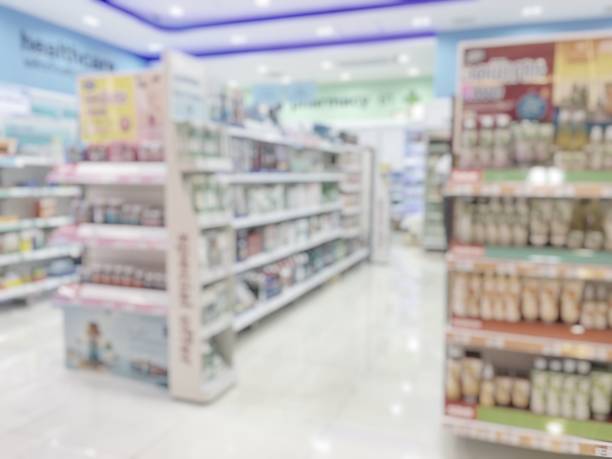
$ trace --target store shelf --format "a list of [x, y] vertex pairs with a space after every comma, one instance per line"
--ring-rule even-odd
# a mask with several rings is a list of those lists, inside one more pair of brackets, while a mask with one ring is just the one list
[[76, 187], [67, 187], [58, 186], [54, 187], [20, 187], [0, 188], [0, 199], [36, 198], [53, 197], [76, 197], [80, 196], [81, 192], [80, 188]]
[[561, 454], [576, 454], [594, 457], [612, 457], [612, 445], [606, 442], [591, 440], [565, 435], [559, 435], [535, 430], [509, 426], [468, 419], [462, 419], [449, 416], [445, 416], [443, 425], [454, 434], [460, 436], [489, 442], [545, 451]]
[[269, 264], [288, 257], [296, 253], [299, 253], [324, 244], [333, 240], [341, 238], [344, 234], [342, 230], [336, 230], [325, 234], [317, 236], [306, 242], [285, 248], [270, 252], [266, 252], [250, 257], [246, 260], [238, 263], [234, 266], [234, 274], [238, 274], [244, 272]]
[[560, 249], [547, 247], [521, 247], [469, 246], [454, 245], [451, 249], [447, 258], [449, 270], [468, 272], [479, 271], [496, 272], [500, 274], [530, 276], [550, 278], [557, 278], [612, 281], [612, 253], [583, 250]]
[[338, 211], [342, 209], [342, 205], [339, 203], [331, 203], [333, 204], [328, 204], [300, 209], [293, 209], [259, 215], [238, 218], [233, 221], [233, 225], [235, 229], [241, 229], [254, 227], [306, 217]]
[[346, 239], [350, 239], [360, 237], [362, 233], [361, 228], [358, 227], [354, 228], [344, 229], [343, 237]]
[[356, 184], [348, 183], [342, 183], [340, 187], [340, 191], [343, 193], [349, 194], [353, 194], [360, 193], [361, 191], [361, 184], [357, 183]]
[[181, 162], [180, 168], [185, 173], [200, 173], [204, 172], [219, 173], [228, 173], [232, 171], [233, 167], [231, 159], [223, 157], [208, 157], [206, 158], [200, 158]]
[[228, 329], [232, 328], [233, 319], [231, 314], [226, 314], [211, 321], [207, 321], [200, 333], [200, 338], [202, 341], [206, 341], [210, 339]]
[[361, 212], [361, 207], [359, 206], [350, 206], [352, 207], [347, 207], [342, 209], [342, 215], [345, 216], [350, 216], [359, 215]]
[[198, 227], [201, 229], [212, 229], [227, 226], [231, 224], [232, 220], [231, 213], [229, 212], [220, 212], [216, 214], [204, 214], [197, 217], [198, 221]]
[[55, 303], [64, 307], [77, 307], [94, 308], [159, 316], [165, 316], [168, 308], [168, 296], [166, 291], [93, 284], [86, 283], [63, 286], [56, 294]]
[[166, 168], [165, 163], [149, 162], [82, 162], [80, 163], [63, 165], [55, 168], [48, 176], [48, 180], [53, 183], [79, 184], [82, 185], [150, 185], [155, 186], [164, 185], [166, 178]]
[[235, 184], [289, 183], [307, 183], [330, 182], [340, 182], [343, 178], [345, 174], [337, 173], [328, 173], [322, 172], [302, 173], [280, 172], [253, 172], [249, 173], [239, 173], [228, 176], [229, 182]]
[[81, 243], [89, 247], [129, 250], [145, 250], [162, 251], [166, 249], [167, 239], [166, 229], [162, 227], [155, 227], [120, 225], [88, 224], [79, 224], [81, 225], [62, 228], [58, 230], [54, 236], [60, 240], [69, 240]]
[[22, 155], [23, 156], [10, 156], [0, 157], [0, 168], [16, 168], [16, 169], [28, 167], [51, 167], [59, 165], [61, 163], [57, 159], [48, 157], [42, 157]]
[[234, 321], [234, 328], [237, 332], [243, 330], [259, 320], [289, 304], [305, 294], [326, 282], [330, 279], [353, 266], [368, 257], [368, 253], [365, 249], [357, 252], [338, 262], [331, 266], [324, 269], [302, 283], [293, 286], [286, 289], [279, 295], [267, 301], [256, 304], [251, 308], [237, 315]]
[[201, 285], [207, 285], [215, 283], [220, 281], [231, 276], [233, 272], [231, 268], [221, 267], [222, 268], [217, 268], [213, 270], [204, 271], [201, 278]]
[[533, 168], [529, 170], [511, 170], [453, 171], [446, 188], [445, 195], [458, 197], [483, 196], [495, 197], [500, 196], [521, 197], [562, 198], [612, 198], [612, 171], [563, 171], [552, 168]]
[[0, 255], [0, 267], [5, 266], [53, 259], [67, 257], [79, 257], [81, 252], [81, 247], [77, 245], [68, 245], [66, 246], [48, 247], [28, 252], [23, 252]]
[[58, 217], [27, 219], [11, 221], [4, 223], [0, 223], [0, 233], [14, 232], [23, 230], [34, 229], [42, 229], [55, 228], [69, 225], [73, 223], [73, 218], [66, 216], [58, 216]]
[[324, 141], [318, 138], [312, 137], [299, 138], [295, 137], [283, 136], [275, 132], [267, 132], [260, 130], [255, 131], [250, 129], [237, 127], [229, 127], [228, 134], [232, 137], [246, 139], [261, 142], [288, 146], [297, 149], [312, 149], [334, 154], [340, 154], [355, 151], [359, 146], [349, 144], [343, 145], [332, 144]]
[[64, 276], [47, 278], [43, 280], [21, 285], [20, 286], [6, 289], [0, 289], [0, 302], [5, 302], [30, 296], [54, 290], [63, 285], [72, 283], [78, 281], [78, 276], [73, 274]]
[[548, 325], [540, 323], [510, 323], [464, 319], [453, 319], [446, 332], [447, 343], [480, 349], [485, 348], [497, 349], [520, 353], [558, 357], [582, 359], [605, 362], [612, 362], [612, 331], [608, 330], [604, 331], [585, 330], [580, 327], [572, 327], [561, 324]]

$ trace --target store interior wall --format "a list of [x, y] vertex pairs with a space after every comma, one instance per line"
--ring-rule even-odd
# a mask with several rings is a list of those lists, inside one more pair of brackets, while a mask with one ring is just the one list
[[0, 41], [2, 48], [2, 65], [0, 65], [0, 81], [8, 83], [67, 93], [76, 93], [76, 75], [106, 71], [130, 70], [142, 68], [148, 65], [146, 61], [128, 52], [78, 33], [70, 31], [34, 17], [0, 6]]

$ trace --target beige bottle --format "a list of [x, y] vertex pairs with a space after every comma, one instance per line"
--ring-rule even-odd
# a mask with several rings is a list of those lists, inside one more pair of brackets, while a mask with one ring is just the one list
[[539, 296], [540, 284], [537, 279], [526, 279], [523, 285], [522, 298], [522, 315], [526, 321], [536, 321], [539, 317]]
[[540, 319], [546, 323], [553, 323], [558, 321], [560, 312], [559, 307], [560, 283], [555, 280], [547, 280], [542, 282], [542, 286], [540, 290]]
[[577, 324], [580, 318], [582, 296], [584, 288], [584, 282], [580, 280], [573, 280], [564, 282], [561, 298], [561, 318], [564, 323], [568, 325], [572, 325]]
[[483, 372], [483, 376], [481, 384], [479, 400], [479, 405], [486, 407], [491, 407], [495, 406], [495, 374], [494, 367], [490, 364], [485, 364]]
[[515, 378], [512, 384], [512, 405], [516, 408], [523, 409], [527, 409], [529, 406], [531, 390], [531, 384], [529, 380], [525, 378]]
[[596, 328], [597, 305], [595, 287], [593, 283], [587, 283], [584, 290], [583, 302], [581, 311], [580, 322], [583, 327], [588, 330], [592, 330]]

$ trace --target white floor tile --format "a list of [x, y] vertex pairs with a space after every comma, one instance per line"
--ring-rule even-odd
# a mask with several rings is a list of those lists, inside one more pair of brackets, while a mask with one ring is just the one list
[[441, 428], [445, 272], [444, 257], [395, 246], [390, 265], [363, 265], [243, 333], [237, 344], [238, 385], [215, 404], [203, 407], [172, 401], [163, 389], [111, 376], [66, 370], [63, 365], [63, 345], [61, 313], [43, 302], [32, 307], [0, 308], [0, 457], [9, 459], [84, 458], [113, 459], [221, 458], [288, 459], [408, 459], [427, 458], [468, 459], [553, 458], [557, 456], [454, 438]]

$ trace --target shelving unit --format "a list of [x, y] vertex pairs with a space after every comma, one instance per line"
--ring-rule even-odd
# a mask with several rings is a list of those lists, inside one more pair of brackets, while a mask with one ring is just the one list
[[[451, 244], [447, 259], [448, 273], [448, 323], [446, 331], [447, 355], [445, 425], [455, 434], [486, 441], [553, 452], [612, 458], [612, 425], [609, 421], [612, 394], [605, 382], [612, 379], [612, 320], [609, 297], [612, 274], [608, 209], [612, 193], [612, 172], [593, 165], [590, 157], [598, 152], [587, 132], [597, 124], [588, 118], [596, 111], [590, 106], [568, 105], [561, 78], [551, 74], [537, 81], [526, 77], [515, 93], [501, 103], [478, 102], [469, 98], [483, 86], [504, 88], [508, 82], [485, 80], [465, 69], [460, 74], [454, 137], [454, 167], [446, 188], [451, 214]], [[493, 55], [511, 67], [520, 56], [515, 45], [478, 43], [462, 45], [461, 56], [475, 48], [485, 57], [478, 65], [486, 69]], [[584, 114], [586, 142], [576, 148], [563, 145], [563, 127], [551, 114], [558, 109], [560, 121], [570, 110]], [[541, 113], [536, 121], [525, 114], [519, 102], [527, 85], [533, 92], [538, 85], [550, 92], [551, 113]], [[523, 43], [521, 49], [534, 59], [531, 43]], [[597, 83], [576, 79], [572, 87]], [[564, 53], [563, 48], [550, 44], [552, 54]], [[537, 140], [529, 137], [530, 128], [538, 132]]]
[[[311, 138], [262, 133], [252, 129], [225, 127], [210, 121], [205, 67], [199, 61], [177, 54], [167, 53], [155, 78], [152, 72], [120, 77], [163, 82], [163, 108], [156, 107], [163, 131], [164, 162], [123, 162], [85, 161], [55, 167], [48, 177], [55, 183], [83, 186], [85, 200], [78, 208], [76, 224], [56, 230], [54, 240], [86, 247], [83, 282], [61, 288], [55, 299], [64, 309], [66, 325], [67, 361], [70, 367], [94, 367], [167, 386], [173, 398], [207, 404], [228, 390], [237, 381], [232, 352], [235, 334], [368, 258], [368, 207], [362, 199], [368, 179], [361, 164], [369, 165], [367, 155], [358, 146], [334, 144]], [[274, 296], [258, 298], [248, 309], [236, 309], [238, 284], [245, 277], [297, 258], [312, 257], [299, 281], [285, 287]], [[234, 171], [238, 159], [232, 147], [234, 140], [265, 143], [268, 148], [285, 148], [298, 159], [295, 169]], [[293, 191], [293, 199], [272, 209], [239, 211], [230, 189], [238, 187], [267, 187]], [[237, 262], [237, 231], [260, 231], [273, 225], [295, 225], [299, 220], [301, 229], [282, 244], [263, 245]], [[164, 207], [164, 226], [146, 226], [116, 221], [117, 201]], [[165, 274], [165, 289], [142, 286], [141, 276], [125, 277], [134, 270]], [[339, 186], [351, 174], [353, 202], [347, 207]], [[106, 86], [103, 80], [117, 78], [112, 75], [88, 76], [85, 87]], [[344, 208], [346, 217], [357, 222], [348, 229], [341, 226]], [[112, 358], [100, 350], [106, 339], [113, 350]], [[345, 157], [354, 157], [348, 172], [344, 171]], [[312, 190], [316, 199], [299, 194]], [[131, 142], [141, 149], [138, 136]], [[93, 149], [96, 154], [102, 149], [94, 142]], [[83, 221], [82, 213], [96, 219]], [[320, 162], [308, 163], [317, 154]], [[112, 105], [103, 108], [112, 114]], [[149, 119], [143, 113], [137, 119]], [[117, 140], [106, 139], [112, 146]]]
[[20, 95], [28, 105], [27, 109], [5, 114], [0, 121], [0, 140], [9, 147], [0, 157], [0, 245], [0, 303], [26, 300], [36, 295], [50, 292], [58, 287], [74, 280], [75, 261], [81, 254], [80, 246], [72, 244], [57, 244], [52, 239], [52, 231], [72, 223], [69, 211], [71, 199], [79, 196], [81, 191], [78, 187], [50, 185], [45, 179], [50, 168], [63, 164], [69, 151], [76, 143], [77, 122], [73, 115], [75, 103], [72, 97], [26, 88], [19, 88]]

